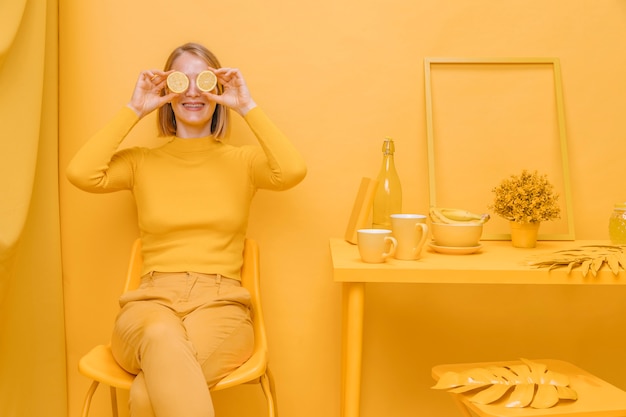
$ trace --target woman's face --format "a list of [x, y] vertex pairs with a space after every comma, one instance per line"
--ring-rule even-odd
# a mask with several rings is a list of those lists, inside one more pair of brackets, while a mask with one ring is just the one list
[[[189, 138], [209, 136], [211, 133], [211, 119], [216, 107], [216, 103], [208, 100], [201, 90], [196, 86], [196, 78], [198, 74], [208, 68], [207, 63], [201, 58], [188, 52], [185, 52], [173, 61], [171, 69], [184, 73], [189, 79], [189, 88], [184, 92], [180, 94], [171, 101], [172, 108], [176, 119], [176, 136], [183, 138]], [[216, 93], [214, 89], [211, 93]]]

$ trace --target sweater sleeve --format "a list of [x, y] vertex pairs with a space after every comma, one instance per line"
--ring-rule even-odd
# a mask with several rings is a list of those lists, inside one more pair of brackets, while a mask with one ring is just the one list
[[133, 167], [129, 151], [116, 152], [120, 144], [139, 119], [129, 107], [123, 107], [105, 127], [98, 132], [78, 151], [69, 164], [66, 170], [66, 174], [70, 182], [79, 188], [85, 191], [97, 193], [111, 192], [131, 188], [133, 179]]
[[291, 188], [301, 182], [306, 175], [307, 171], [306, 165], [302, 156], [291, 143], [288, 139], [273, 123], [259, 107], [255, 107], [245, 115], [245, 120], [257, 138], [263, 150], [252, 162], [252, 168], [253, 180], [257, 187], [275, 190], [283, 190]]

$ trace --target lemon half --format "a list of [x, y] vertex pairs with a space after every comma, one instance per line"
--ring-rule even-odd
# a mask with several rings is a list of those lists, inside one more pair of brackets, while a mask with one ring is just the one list
[[199, 89], [205, 92], [208, 92], [214, 89], [217, 83], [217, 79], [214, 73], [208, 70], [205, 70], [198, 74], [196, 81], [196, 84]]
[[176, 71], [168, 75], [167, 80], [167, 85], [170, 90], [175, 93], [181, 93], [186, 91], [189, 86], [189, 80], [187, 76], [183, 73], [178, 71]]

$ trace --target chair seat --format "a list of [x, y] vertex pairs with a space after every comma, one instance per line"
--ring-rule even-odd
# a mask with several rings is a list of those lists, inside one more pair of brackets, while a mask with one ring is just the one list
[[263, 349], [257, 348], [246, 362], [221, 380], [217, 384], [211, 388], [212, 391], [216, 391], [232, 387], [241, 384], [252, 382], [258, 382], [259, 378], [266, 374], [268, 361], [266, 352]]
[[[614, 386], [566, 361], [550, 359], [532, 360], [546, 365], [548, 369], [566, 375], [570, 378], [570, 386], [578, 393], [578, 399], [574, 401], [565, 401], [547, 409], [521, 408], [507, 408], [501, 405], [481, 405], [470, 402], [467, 395], [459, 394], [452, 394], [461, 408], [461, 412], [466, 416], [475, 415], [482, 417], [575, 417], [591, 416], [596, 417], [621, 417], [626, 416], [626, 393]], [[503, 362], [472, 363], [439, 365], [432, 368], [432, 376], [436, 381], [447, 372], [459, 372], [475, 368], [483, 368], [491, 366], [503, 366], [522, 363], [519, 361], [507, 361]], [[466, 410], [470, 410], [474, 414], [469, 414]]]
[[[113, 387], [129, 390], [136, 375], [129, 373], [122, 369], [113, 357], [110, 345], [97, 345], [79, 360], [79, 371], [85, 376], [91, 379], [99, 381]], [[242, 365], [217, 383], [211, 390], [216, 391], [249, 382], [256, 382], [266, 373], [267, 363], [266, 353], [261, 349], [256, 349], [248, 360]]]
[[98, 345], [93, 348], [85, 355], [80, 360], [78, 365], [80, 373], [91, 379], [99, 381], [110, 386], [126, 390], [130, 390], [131, 384], [136, 376], [123, 370], [115, 360], [112, 354], [110, 345]]

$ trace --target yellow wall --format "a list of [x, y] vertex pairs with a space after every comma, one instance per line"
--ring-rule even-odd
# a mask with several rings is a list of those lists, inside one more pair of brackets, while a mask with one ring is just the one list
[[[284, 193], [260, 192], [254, 204], [249, 234], [261, 243], [263, 290], [270, 343], [271, 365], [276, 378], [280, 413], [285, 417], [339, 416], [340, 287], [333, 283], [327, 243], [330, 236], [342, 236], [361, 176], [375, 176], [380, 164], [380, 144], [386, 134], [396, 139], [396, 161], [404, 189], [404, 210], [424, 212], [428, 206], [423, 58], [427, 56], [552, 56], [561, 58], [577, 238], [604, 238], [612, 203], [626, 199], [626, 174], [623, 112], [626, 93], [626, 3], [622, 0], [453, 0], [445, 1], [365, 0], [293, 2], [275, 0], [215, 2], [177, 0], [87, 2], [80, 0], [60, 0], [60, 164], [62, 168], [85, 140], [128, 100], [139, 70], [160, 66], [172, 47], [191, 39], [204, 43], [215, 51], [225, 66], [240, 66], [256, 99], [304, 153], [310, 169], [307, 179], [295, 189]], [[363, 416], [453, 415], [452, 405], [444, 393], [430, 391], [430, 366], [443, 362], [551, 357], [570, 360], [626, 389], [623, 290], [598, 288], [403, 286], [371, 285], [367, 291]], [[66, 298], [70, 416], [76, 416], [88, 382], [75, 371], [77, 359], [91, 346], [108, 340], [129, 247], [135, 233], [130, 195], [88, 195], [73, 188], [61, 178], [62, 235]], [[253, 386], [222, 394], [216, 399], [220, 416], [261, 415], [261, 396]], [[135, 129], [129, 142], [141, 143], [141, 133], [154, 129], [152, 118]], [[94, 415], [108, 415], [105, 390], [98, 395]], [[225, 401], [243, 396], [249, 403], [228, 409]], [[243, 142], [253, 140], [240, 122], [234, 128], [244, 134]]]

